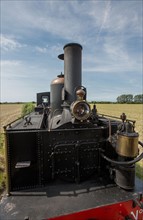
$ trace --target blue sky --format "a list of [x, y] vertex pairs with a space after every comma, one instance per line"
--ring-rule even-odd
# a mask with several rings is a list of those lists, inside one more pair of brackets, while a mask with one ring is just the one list
[[94, 100], [115, 101], [118, 96], [122, 94], [128, 94], [130, 93], [134, 95], [143, 93], [143, 74], [142, 76], [143, 66], [142, 62], [143, 54], [143, 31], [142, 26], [143, 4], [143, 0], [104, 0], [82, 0], [42, 0], [22, 0], [17, 1], [13, 0], [7, 1], [1, 0], [1, 102], [6, 101], [35, 101], [37, 92], [49, 91], [51, 81], [59, 74], [63, 71], [63, 62], [56, 57], [63, 52], [63, 46], [68, 43], [74, 42], [79, 43], [83, 46], [82, 57], [82, 83], [87, 89], [87, 99], [91, 101]]

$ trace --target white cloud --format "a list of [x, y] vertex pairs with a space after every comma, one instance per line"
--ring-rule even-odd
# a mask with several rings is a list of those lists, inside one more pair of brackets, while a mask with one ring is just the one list
[[115, 34], [124, 32], [129, 33], [134, 33], [134, 34], [143, 32], [142, 31], [141, 23], [142, 17], [142, 2], [140, 1], [105, 1], [99, 2], [97, 3], [93, 1], [92, 3], [92, 7], [88, 11], [89, 14], [93, 20], [94, 24], [91, 24], [98, 29], [100, 33], [103, 28], [103, 31], [108, 31], [108, 33], [110, 33]]
[[24, 72], [25, 67], [22, 62], [23, 61], [15, 60], [1, 60], [1, 74], [2, 80], [1, 80], [3, 84], [3, 80], [15, 80], [25, 78], [27, 75], [25, 71]]
[[46, 54], [49, 58], [49, 56], [55, 59], [56, 59], [56, 58], [59, 54], [63, 53], [63, 45], [58, 43], [59, 44], [53, 45], [47, 45], [43, 47], [41, 46], [37, 46], [35, 47], [35, 51], [42, 54]]
[[117, 63], [126, 64], [124, 63], [129, 64], [130, 62], [130, 60], [132, 55], [128, 53], [126, 45], [120, 40], [118, 38], [118, 42], [117, 39], [113, 38], [112, 39], [108, 39], [103, 45], [103, 51], [106, 55], [108, 57], [111, 59], [112, 63], [117, 62]]
[[48, 51], [48, 46], [46, 47], [42, 47], [36, 46], [35, 49], [37, 52], [43, 53], [47, 53]]
[[1, 101], [25, 101], [36, 100], [36, 93], [42, 91], [49, 91], [50, 83], [54, 77], [51, 69], [46, 69], [38, 64], [38, 63], [33, 65], [30, 63], [24, 61], [14, 60], [2, 60], [1, 63]]
[[[2, 75], [5, 79], [19, 80], [18, 83], [24, 79], [28, 79], [28, 86], [31, 82], [36, 84], [37, 90], [41, 90], [41, 85], [47, 85], [60, 71], [63, 64], [59, 64], [56, 58], [58, 54], [62, 53], [64, 44], [71, 42], [76, 42], [83, 45], [83, 73], [87, 87], [93, 82], [96, 82], [96, 76], [103, 78], [105, 82], [104, 87], [112, 87], [112, 79], [117, 78], [117, 74], [122, 75], [120, 80], [116, 80], [115, 84], [119, 83], [122, 84], [122, 81], [126, 80], [126, 86], [134, 90], [133, 82], [137, 82], [135, 78], [140, 82], [141, 70], [142, 66], [141, 61], [141, 55], [142, 33], [142, 14], [141, 1], [97, 1], [93, 0], [87, 1], [54, 1], [2, 1], [2, 34], [2, 47], [5, 52], [2, 63], [3, 70]], [[92, 90], [88, 92], [91, 96], [97, 92], [94, 85]], [[111, 84], [107, 83], [105, 75], [108, 75]], [[99, 85], [98, 92], [99, 96], [101, 91]], [[106, 90], [109, 94], [114, 95], [114, 93]], [[91, 83], [89, 77], [94, 76]], [[121, 93], [125, 87], [119, 88]], [[40, 80], [45, 82], [40, 84]], [[128, 80], [132, 77], [132, 81]], [[86, 78], [86, 71], [88, 75]], [[116, 90], [117, 86], [113, 88]], [[28, 46], [23, 50], [26, 45]], [[102, 83], [98, 81], [96, 83]]]
[[1, 35], [0, 38], [1, 46], [2, 50], [7, 51], [11, 50], [15, 50], [26, 46], [26, 45], [19, 43], [17, 40], [10, 36], [5, 35]]
[[7, 67], [8, 67], [11, 66], [9, 67], [14, 66], [19, 66], [20, 65], [20, 61], [14, 60], [1, 60], [1, 64], [0, 62], [2, 68]]
[[102, 30], [102, 28], [103, 30], [106, 25], [108, 19], [110, 15], [111, 7], [111, 1], [107, 1], [106, 4], [107, 2], [104, 13], [103, 14], [103, 19], [101, 24], [97, 35], [96, 41], [97, 43], [100, 36]]
[[[42, 67], [38, 64], [36, 64], [33, 66], [32, 64], [25, 61], [19, 60], [2, 60], [1, 63], [1, 73], [2, 79], [13, 80], [15, 80], [19, 81], [25, 79], [31, 81], [29, 80], [33, 79], [33, 81], [37, 79], [37, 80], [43, 76], [43, 77], [47, 74], [44, 68], [40, 68]], [[39, 71], [40, 69], [40, 73], [39, 75]]]
[[[47, 38], [49, 33], [55, 36], [60, 37], [66, 40], [75, 40], [84, 44], [87, 42], [92, 43], [98, 42], [102, 31], [112, 35], [120, 34], [123, 32], [132, 34], [141, 33], [141, 13], [138, 13], [141, 2], [137, 2], [130, 3], [130, 1], [76, 1], [43, 1], [39, 3], [38, 1], [29, 1], [25, 3], [25, 1], [12, 1], [12, 3], [3, 3], [3, 20], [5, 20], [7, 24], [12, 26], [16, 32], [19, 30], [19, 32], [23, 31], [25, 34], [30, 32], [36, 34], [40, 31], [47, 33]], [[9, 13], [9, 18], [5, 14]], [[20, 13], [15, 13], [16, 10]], [[135, 10], [137, 7], [138, 11]], [[12, 16], [12, 20], [10, 19]]]

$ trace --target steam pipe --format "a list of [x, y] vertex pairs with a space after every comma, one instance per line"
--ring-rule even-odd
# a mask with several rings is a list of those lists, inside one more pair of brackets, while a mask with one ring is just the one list
[[[124, 162], [122, 161], [117, 161], [113, 160], [106, 156], [102, 153], [101, 154], [102, 157], [109, 162], [117, 165], [131, 165], [139, 161], [143, 158], [143, 151], [138, 157], [133, 160]], [[139, 141], [138, 143], [143, 147], [143, 143]]]

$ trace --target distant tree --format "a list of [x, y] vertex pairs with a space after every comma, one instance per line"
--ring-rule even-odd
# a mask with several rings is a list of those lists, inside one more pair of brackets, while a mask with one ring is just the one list
[[123, 94], [117, 97], [117, 102], [120, 103], [125, 103], [125, 95]]
[[123, 94], [117, 97], [117, 102], [120, 103], [133, 103], [133, 95], [131, 94]]
[[124, 96], [125, 95], [121, 95], [117, 97], [117, 102], [120, 103], [124, 103], [124, 99], [125, 101]]
[[143, 103], [143, 94], [137, 94], [139, 95], [135, 95], [134, 98], [134, 103]]
[[133, 103], [133, 95], [131, 94], [127, 94], [126, 97], [126, 103]]

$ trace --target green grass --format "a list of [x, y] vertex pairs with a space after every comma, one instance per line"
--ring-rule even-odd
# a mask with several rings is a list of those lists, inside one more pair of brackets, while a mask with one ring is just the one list
[[136, 163], [136, 175], [138, 178], [143, 180], [143, 165], [142, 167], [141, 163]]
[[0, 170], [0, 192], [1, 194], [4, 190], [6, 186], [6, 176], [5, 172], [1, 172]]

